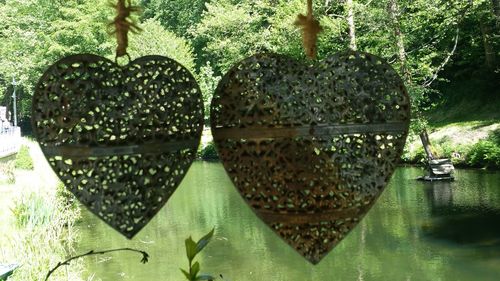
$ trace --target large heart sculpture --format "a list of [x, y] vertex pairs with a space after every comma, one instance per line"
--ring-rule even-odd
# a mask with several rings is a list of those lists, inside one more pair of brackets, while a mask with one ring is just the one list
[[290, 245], [311, 262], [316, 264], [357, 224], [375, 202], [389, 180], [401, 155], [408, 131], [410, 116], [409, 99], [403, 83], [397, 74], [387, 63], [375, 56], [365, 53], [350, 52], [331, 57], [319, 63], [304, 64], [284, 56], [273, 54], [261, 54], [245, 59], [230, 70], [221, 80], [211, 105], [211, 125], [216, 145], [224, 166], [241, 195], [259, 217]]
[[167, 201], [179, 184], [195, 158], [203, 126], [203, 104], [199, 87], [190, 72], [175, 61], [162, 56], [149, 56], [136, 59], [123, 68], [105, 58], [93, 55], [73, 55], [58, 61], [45, 72], [35, 89], [32, 111], [34, 133], [48, 161], [61, 180], [78, 199], [82, 203], [105, 222], [130, 239], [148, 223]]

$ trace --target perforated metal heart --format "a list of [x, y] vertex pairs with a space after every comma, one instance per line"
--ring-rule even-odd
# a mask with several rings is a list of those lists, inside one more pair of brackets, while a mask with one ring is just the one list
[[82, 204], [108, 224], [130, 239], [146, 225], [168, 200], [181, 181], [195, 157], [203, 126], [203, 106], [200, 89], [190, 72], [176, 61], [160, 56], [149, 56], [140, 58], [122, 67], [105, 58], [93, 55], [73, 55], [58, 61], [47, 70], [39, 81], [34, 94], [32, 111], [34, 132], [43, 152], [55, 172], [66, 186]]
[[242, 61], [229, 71], [220, 82], [211, 106], [211, 126], [217, 148], [226, 170], [239, 192], [257, 215], [291, 246], [312, 263], [317, 263], [357, 224], [375, 202], [389, 180], [401, 155], [408, 131], [410, 116], [409, 98], [401, 79], [389, 65], [379, 58], [365, 53], [349, 52], [331, 57], [321, 62], [306, 65], [287, 57], [274, 54], [264, 54], [256, 55]]

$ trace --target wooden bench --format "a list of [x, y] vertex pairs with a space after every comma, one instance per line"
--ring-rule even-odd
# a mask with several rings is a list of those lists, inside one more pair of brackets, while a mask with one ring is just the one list
[[435, 159], [434, 153], [432, 153], [430, 141], [427, 132], [424, 130], [420, 135], [420, 137], [428, 158], [429, 175], [417, 178], [420, 180], [431, 181], [442, 181], [440, 180], [450, 181], [454, 180], [453, 174], [454, 170], [454, 167], [450, 159]]

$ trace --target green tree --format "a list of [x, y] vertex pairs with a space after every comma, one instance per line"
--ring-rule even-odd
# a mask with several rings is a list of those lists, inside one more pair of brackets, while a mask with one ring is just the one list
[[192, 48], [187, 40], [177, 36], [173, 32], [167, 31], [157, 20], [149, 19], [142, 23], [141, 24], [141, 32], [137, 34], [133, 34], [129, 36], [129, 45], [128, 52], [132, 58], [148, 55], [162, 55], [173, 59], [177, 61], [193, 73], [194, 69], [194, 60]]
[[[62, 1], [36, 0], [7, 0], [0, 3], [0, 71], [0, 101], [9, 99], [12, 90], [10, 84], [14, 76], [18, 83], [17, 92], [22, 97], [20, 101], [21, 116], [26, 118], [30, 117], [31, 97], [36, 83], [47, 67], [62, 57], [70, 54], [81, 53], [91, 53], [114, 59], [114, 54], [116, 43], [114, 36], [109, 34], [113, 27], [109, 24], [113, 18], [115, 11], [106, 1], [96, 0], [80, 1], [76, 0]], [[129, 53], [134, 57], [150, 54], [156, 54], [168, 56], [178, 61], [194, 73], [194, 60], [192, 50], [189, 42], [164, 29], [157, 20], [150, 19], [142, 23], [143, 33], [130, 35]]]
[[265, 12], [267, 7], [271, 7], [264, 1], [240, 1], [235, 5], [232, 1], [226, 0], [206, 4], [207, 11], [203, 13], [203, 17], [200, 23], [196, 25], [192, 32], [196, 45], [201, 46], [200, 60], [203, 66], [207, 61], [211, 63], [217, 71], [224, 72], [237, 62], [254, 53], [272, 49], [268, 39], [270, 33], [268, 27], [268, 18]]
[[[498, 0], [378, 0], [338, 0], [314, 1], [314, 16], [320, 20], [323, 30], [319, 37], [318, 54], [319, 59], [349, 48], [373, 53], [387, 59], [405, 79], [411, 94], [415, 111], [429, 109], [445, 99], [437, 90], [448, 80], [481, 79], [494, 81], [499, 76], [494, 72], [499, 69], [500, 55], [500, 8]], [[174, 58], [193, 72], [198, 79], [204, 95], [205, 104], [209, 102], [219, 78], [237, 62], [255, 53], [268, 51], [281, 53], [300, 59], [305, 59], [302, 48], [300, 31], [294, 24], [297, 14], [306, 12], [306, 0], [177, 0], [140, 0], [144, 10], [141, 25], [144, 31], [130, 36], [129, 53], [134, 57], [150, 54], [160, 54]], [[115, 38], [108, 34], [109, 29], [108, 22], [112, 20], [114, 11], [105, 0], [81, 0], [58, 1], [46, 0], [0, 0], [0, 101], [9, 99], [12, 76], [17, 79], [22, 114], [29, 117], [31, 95], [36, 82], [47, 67], [61, 57], [73, 53], [92, 53], [114, 58]]]
[[204, 106], [205, 121], [208, 125], [210, 114], [210, 106], [213, 95], [219, 82], [221, 77], [215, 74], [211, 65], [210, 62], [207, 62], [206, 65], [202, 66], [199, 71], [197, 75], [197, 80], [201, 90], [203, 96]]
[[35, 85], [44, 70], [62, 56], [73, 53], [91, 52], [103, 55], [110, 55], [113, 45], [107, 33], [107, 23], [113, 12], [104, 1], [78, 1], [74, 0], [66, 1], [32, 0], [7, 0], [0, 4], [0, 50], [0, 75], [3, 79], [0, 88], [0, 92], [4, 93], [13, 76], [18, 82], [18, 90], [26, 93], [21, 102], [21, 116], [29, 117], [32, 91]]
[[200, 22], [202, 14], [205, 8], [205, 4], [208, 0], [141, 0], [144, 10], [143, 16], [145, 19], [150, 18], [157, 19], [165, 28], [174, 32], [179, 36], [184, 36], [190, 28]]

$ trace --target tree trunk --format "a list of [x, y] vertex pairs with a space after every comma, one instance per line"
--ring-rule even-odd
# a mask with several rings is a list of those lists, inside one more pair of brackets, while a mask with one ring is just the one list
[[349, 48], [354, 51], [358, 50], [357, 49], [356, 39], [355, 30], [354, 11], [353, 0], [346, 0], [347, 18], [348, 25], [349, 29], [349, 37], [350, 41]]
[[496, 18], [496, 23], [497, 31], [500, 31], [500, 0], [491, 0], [491, 1], [493, 12]]
[[486, 67], [490, 68], [494, 68], [496, 65], [496, 56], [495, 51], [491, 43], [490, 39], [492, 35], [492, 33], [491, 29], [488, 25], [484, 23], [483, 19], [481, 19], [480, 22], [480, 29], [482, 34], [484, 51], [485, 55], [485, 63]]
[[429, 137], [427, 132], [428, 131], [424, 129], [419, 135], [425, 151], [429, 160], [433, 160], [435, 157], [432, 152]]
[[398, 57], [401, 64], [401, 68], [400, 69], [404, 79], [407, 83], [411, 82], [410, 79], [410, 75], [409, 71], [407, 67], [407, 61], [405, 48], [404, 41], [404, 37], [401, 31], [401, 28], [399, 20], [399, 13], [400, 13], [398, 4], [396, 0], [389, 0], [388, 12], [391, 19], [393, 23], [394, 32], [396, 39], [396, 43], [398, 51]]

